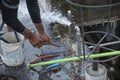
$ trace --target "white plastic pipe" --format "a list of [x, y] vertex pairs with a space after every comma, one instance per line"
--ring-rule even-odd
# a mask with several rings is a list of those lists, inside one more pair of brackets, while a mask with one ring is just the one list
[[98, 66], [98, 71], [94, 71], [92, 68], [92, 64], [88, 64], [86, 68], [85, 69], [85, 80], [107, 80], [107, 71], [106, 67], [100, 64]]

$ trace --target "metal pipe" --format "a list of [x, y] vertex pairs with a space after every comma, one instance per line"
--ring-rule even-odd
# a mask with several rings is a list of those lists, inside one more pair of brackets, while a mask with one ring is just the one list
[[73, 26], [74, 28], [72, 18], [72, 14], [71, 10], [68, 10], [67, 12], [67, 16], [71, 23], [68, 27], [68, 33], [70, 41], [69, 39], [69, 45], [68, 45], [71, 49], [72, 47], [71, 48], [72, 45], [71, 40], [72, 36], [72, 34], [71, 36], [72, 30]]
[[72, 18], [72, 14], [71, 10], [68, 10], [67, 13], [68, 18], [71, 20]]
[[[72, 23], [72, 15], [71, 10], [68, 10], [67, 13], [68, 18]], [[68, 26], [68, 32], [70, 40], [71, 38], [71, 27], [74, 27], [70, 25], [72, 24], [70, 24], [69, 28]], [[71, 45], [70, 44], [70, 46], [71, 46]]]
[[[89, 49], [93, 48], [93, 46], [97, 45], [96, 44], [88, 42], [85, 41], [85, 44], [92, 45], [94, 45], [92, 46], [88, 46]], [[98, 46], [98, 47], [111, 51], [116, 51], [114, 50], [113, 49], [102, 46]]]
[[[64, 62], [76, 61], [82, 59], [84, 59], [84, 56], [80, 56], [80, 59], [79, 57], [75, 57], [67, 58], [56, 60], [47, 61], [34, 64], [28, 64], [28, 68], [29, 67], [33, 68], [32, 67], [40, 66], [53, 64], [57, 63]], [[111, 56], [120, 55], [120, 51], [116, 51], [112, 52], [108, 52], [104, 53], [93, 54], [89, 56], [90, 59], [104, 57]], [[85, 58], [89, 57], [87, 56], [86, 54]]]
[[81, 54], [81, 40], [82, 42], [81, 38], [82, 40], [81, 35], [80, 28], [77, 26], [75, 26], [76, 33], [77, 45], [78, 55], [80, 58]]
[[[100, 44], [98, 45], [102, 47], [103, 46], [107, 46], [120, 43], [120, 41], [113, 41], [115, 42], [111, 42]], [[89, 48], [93, 48], [95, 46], [89, 46]]]

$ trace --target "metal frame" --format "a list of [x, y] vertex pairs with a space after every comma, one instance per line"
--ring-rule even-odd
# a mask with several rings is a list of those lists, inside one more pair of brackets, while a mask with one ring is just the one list
[[[86, 60], [94, 62], [104, 62], [109, 61], [118, 57], [119, 56], [116, 56], [110, 59], [104, 60], [96, 60], [98, 61], [94, 60], [89, 60], [89, 56], [93, 53], [94, 53], [94, 51], [97, 47], [101, 47], [111, 51], [115, 51], [115, 50], [107, 48], [103, 46], [100, 45], [102, 44], [100, 44], [104, 38], [108, 35], [112, 36], [113, 37], [119, 41], [115, 41], [118, 43], [119, 43], [120, 43], [120, 42], [119, 42], [120, 38], [119, 39], [116, 35], [112, 34], [110, 34], [107, 30], [106, 32], [100, 31], [94, 31], [88, 32], [90, 31], [86, 32], [84, 30], [84, 23], [83, 25], [84, 20], [83, 11], [84, 13], [83, 8], [91, 8], [92, 9], [97, 8], [95, 9], [104, 8], [108, 8], [108, 11], [111, 12], [110, 8], [111, 10], [111, 6], [112, 7], [120, 5], [120, 2], [118, 3], [103, 5], [92, 6], [90, 5], [84, 5], [72, 2], [71, 0], [65, 0], [69, 3], [70, 7], [71, 5], [76, 6], [80, 8], [80, 17], [81, 21], [80, 26], [81, 24], [80, 28], [81, 26], [81, 32], [82, 42], [83, 46], [82, 44], [83, 50], [84, 61], [85, 60]], [[87, 42], [83, 39], [85, 39], [85, 34], [90, 34], [91, 33], [101, 33], [105, 35], [99, 40], [97, 44], [92, 44], [94, 43]], [[94, 47], [90, 53], [87, 58], [84, 57], [86, 56], [85, 52], [86, 54], [85, 49], [85, 45], [83, 44], [87, 44], [86, 43], [92, 46], [93, 47], [94, 45]], [[110, 16], [111, 17], [109, 13], [108, 15], [108, 23], [109, 21]], [[107, 26], [107, 29], [109, 29], [109, 23]], [[112, 41], [111, 45], [113, 44], [117, 44], [113, 42]], [[111, 44], [105, 44], [107, 46]], [[82, 54], [81, 52], [80, 54]]]

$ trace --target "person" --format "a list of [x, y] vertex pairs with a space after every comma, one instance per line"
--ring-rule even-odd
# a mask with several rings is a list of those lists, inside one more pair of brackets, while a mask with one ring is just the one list
[[5, 23], [9, 26], [11, 27], [7, 29], [9, 29], [12, 28], [13, 30], [18, 32], [24, 35], [29, 41], [33, 46], [33, 47], [37, 47], [38, 48], [42, 46], [43, 45], [51, 44], [50, 43], [50, 39], [46, 34], [44, 30], [44, 27], [43, 27], [40, 15], [40, 9], [38, 4], [38, 0], [26, 0], [27, 8], [30, 15], [33, 23], [34, 23], [35, 26], [38, 31], [39, 34], [34, 34], [31, 30], [26, 27], [18, 20], [17, 16], [18, 12], [19, 0], [0, 0], [0, 9], [2, 13], [2, 18], [4, 22]]

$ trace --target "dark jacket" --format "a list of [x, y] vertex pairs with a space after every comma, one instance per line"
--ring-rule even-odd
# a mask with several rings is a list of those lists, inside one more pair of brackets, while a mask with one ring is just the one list
[[[5, 23], [16, 31], [19, 32], [23, 32], [25, 28], [25, 26], [17, 19], [17, 15], [19, 3], [19, 0], [0, 0], [0, 8], [2, 11], [2, 16], [3, 20]], [[40, 15], [40, 10], [38, 4], [38, 0], [26, 0], [27, 7], [30, 15], [33, 22], [34, 23], [40, 23], [41, 22]]]

